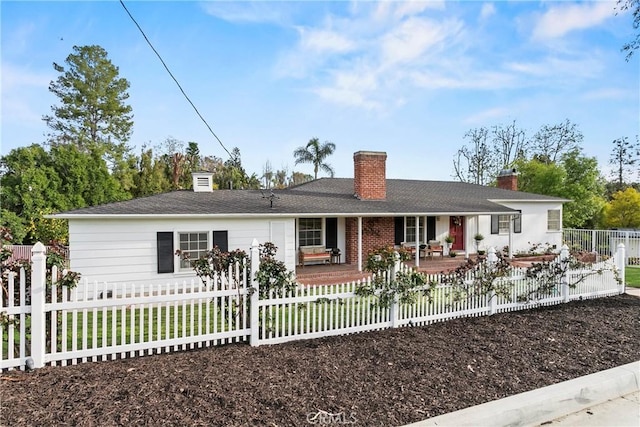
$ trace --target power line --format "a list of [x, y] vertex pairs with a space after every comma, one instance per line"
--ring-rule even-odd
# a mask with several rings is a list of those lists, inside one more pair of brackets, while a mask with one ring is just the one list
[[212, 129], [211, 127], [185, 92], [180, 84], [168, 67], [161, 56], [150, 41], [138, 23], [129, 11], [122, 0], [120, 0], [120, 3], [132, 21], [133, 21], [148, 44], [159, 59], [166, 70], [178, 87], [183, 95], [195, 111], [196, 113], [203, 122], [213, 136], [214, 136], [221, 146], [230, 157], [232, 157], [231, 153], [227, 149]]

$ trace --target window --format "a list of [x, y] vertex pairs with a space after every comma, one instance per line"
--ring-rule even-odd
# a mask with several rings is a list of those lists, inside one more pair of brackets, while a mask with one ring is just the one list
[[[406, 217], [405, 238], [405, 242], [416, 242], [416, 217]], [[420, 217], [419, 221], [419, 225], [418, 236], [420, 237], [419, 241], [422, 242], [424, 239], [424, 217]]]
[[491, 234], [508, 234], [510, 230], [510, 220], [513, 219], [513, 233], [521, 233], [521, 227], [522, 221], [521, 214], [515, 214], [513, 215], [491, 215]]
[[[190, 233], [178, 233], [179, 239], [179, 249], [184, 254], [188, 254], [191, 260], [195, 260], [205, 255], [208, 245], [208, 232], [192, 232]], [[191, 261], [182, 259], [180, 261], [180, 269], [191, 269], [190, 262]]]
[[509, 215], [499, 215], [498, 218], [498, 230], [499, 234], [504, 234], [509, 233], [510, 227], [510, 223], [509, 225], [510, 220]]
[[561, 212], [558, 208], [554, 210], [547, 210], [547, 227], [548, 231], [559, 231], [561, 227]]
[[300, 218], [299, 221], [299, 246], [318, 246], [322, 245], [322, 218]]

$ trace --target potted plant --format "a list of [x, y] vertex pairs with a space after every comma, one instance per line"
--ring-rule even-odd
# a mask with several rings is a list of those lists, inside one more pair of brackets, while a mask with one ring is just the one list
[[449, 249], [451, 246], [454, 242], [454, 237], [450, 235], [446, 235], [444, 239]]
[[454, 237], [450, 235], [446, 235], [444, 239], [447, 250], [450, 256], [455, 256], [450, 254], [454, 253], [451, 250], [452, 245], [454, 242]]
[[475, 245], [478, 252], [481, 241], [484, 239], [484, 236], [480, 233], [476, 233], [474, 236]]

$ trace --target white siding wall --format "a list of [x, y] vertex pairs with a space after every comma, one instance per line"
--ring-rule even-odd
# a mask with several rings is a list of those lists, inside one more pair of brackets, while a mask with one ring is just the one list
[[[509, 208], [521, 210], [522, 214], [522, 233], [513, 233], [513, 252], [526, 251], [530, 249], [533, 244], [546, 244], [555, 245], [559, 249], [562, 244], [562, 230], [552, 231], [547, 231], [547, 211], [551, 209], [558, 209], [562, 210], [562, 203], [540, 203], [510, 202], [501, 204]], [[499, 249], [509, 245], [509, 234], [491, 234], [491, 215], [484, 215], [479, 217], [479, 231], [485, 238], [480, 245], [480, 249], [486, 249], [493, 246]], [[473, 240], [473, 236], [476, 232], [473, 224], [468, 231], [467, 235], [470, 242], [467, 247], [471, 250], [475, 251], [475, 246]]]
[[[79, 272], [90, 281], [163, 283], [195, 277], [193, 273], [179, 271], [176, 256], [175, 273], [157, 274], [157, 232], [208, 232], [211, 240], [211, 230], [227, 230], [229, 249], [241, 249], [249, 253], [251, 243], [254, 238], [263, 243], [271, 240], [272, 221], [252, 219], [192, 219], [188, 220], [172, 219], [74, 219], [69, 221], [70, 269]], [[284, 236], [278, 239], [279, 253], [289, 269], [295, 269], [295, 251], [294, 218], [273, 220], [275, 230], [284, 230]], [[174, 250], [178, 248], [177, 237], [174, 233]], [[212, 243], [209, 239], [209, 250]], [[285, 248], [281, 247], [283, 241]]]

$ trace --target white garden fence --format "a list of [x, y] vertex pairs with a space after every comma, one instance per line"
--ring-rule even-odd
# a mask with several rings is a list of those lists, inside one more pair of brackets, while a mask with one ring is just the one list
[[614, 255], [620, 242], [625, 245], [625, 261], [626, 265], [640, 265], [640, 230], [598, 230], [576, 229], [563, 229], [563, 242], [573, 251], [582, 251], [595, 253], [602, 257], [610, 257]]
[[[196, 281], [163, 285], [113, 285], [84, 282], [78, 288], [70, 289], [58, 285], [46, 286], [45, 247], [37, 243], [32, 258], [31, 287], [23, 270], [19, 277], [9, 274], [0, 302], [0, 333], [2, 340], [0, 351], [0, 369], [23, 368], [32, 364], [36, 367], [131, 357], [197, 348], [231, 342], [249, 341], [253, 345], [281, 343], [286, 341], [360, 332], [406, 325], [420, 325], [465, 316], [477, 316], [567, 302], [571, 300], [620, 294], [624, 292], [624, 246], [620, 245], [614, 258], [593, 265], [586, 271], [569, 270], [557, 284], [531, 299], [532, 292], [539, 286], [526, 276], [526, 268], [511, 268], [509, 276], [500, 279], [507, 293], [460, 295], [460, 289], [451, 284], [447, 275], [428, 275], [428, 285], [418, 291], [419, 295], [412, 304], [391, 303], [387, 308], [379, 304], [375, 295], [363, 296], [356, 290], [372, 280], [325, 286], [300, 286], [289, 292], [271, 294], [261, 300], [257, 282], [245, 278], [254, 278], [259, 263], [231, 268], [220, 280]], [[387, 276], [393, 278], [397, 271], [408, 270], [408, 266], [399, 263]], [[257, 242], [251, 251], [252, 259], [259, 259]], [[464, 280], [473, 283], [474, 273], [470, 270]]]

